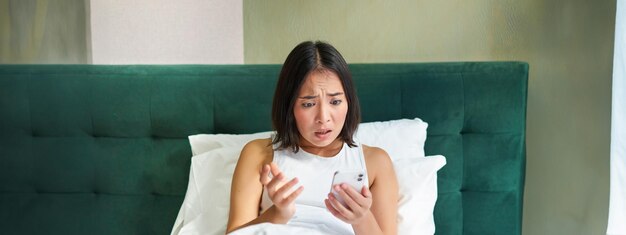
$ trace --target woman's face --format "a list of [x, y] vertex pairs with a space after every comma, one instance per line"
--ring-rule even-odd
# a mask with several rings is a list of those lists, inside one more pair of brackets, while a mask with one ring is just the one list
[[326, 70], [315, 70], [308, 75], [298, 94], [295, 104], [294, 113], [297, 127], [300, 134], [300, 142], [302, 146], [319, 147], [324, 147], [330, 145], [340, 134], [346, 118], [348, 106], [343, 87], [339, 78], [334, 72]]

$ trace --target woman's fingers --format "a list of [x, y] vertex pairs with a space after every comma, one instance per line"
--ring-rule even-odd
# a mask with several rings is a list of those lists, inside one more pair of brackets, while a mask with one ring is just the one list
[[272, 196], [277, 189], [276, 189], [282, 181], [284, 178], [284, 177], [282, 173], [277, 174], [279, 175], [274, 175], [274, 177], [270, 180], [268, 184], [266, 184], [266, 187], [270, 196]]
[[284, 203], [289, 204], [293, 202], [299, 196], [303, 190], [303, 186], [301, 186], [284, 199]]
[[281, 172], [277, 165], [273, 162], [272, 162], [269, 164], [272, 175], [275, 176], [281, 173]]
[[345, 200], [348, 195], [351, 200], [351, 201], [355, 203], [356, 204], [351, 205], [350, 206], [349, 204], [350, 208], [355, 208], [355, 206], [361, 207], [365, 207], [369, 208], [371, 205], [371, 194], [367, 188], [367, 187], [363, 186], [360, 193], [352, 188], [342, 183], [341, 187], [341, 191], [345, 193], [347, 195], [342, 195], [347, 204], [349, 200]]
[[[342, 204], [340, 203], [333, 193], [329, 193], [329, 199], [331, 204], [336, 211], [345, 218], [350, 218], [352, 214], [353, 213]], [[345, 202], [345, 200], [343, 197], [342, 200], [343, 198]]]
[[[261, 177], [260, 179], [262, 184], [265, 185], [269, 184], [270, 181], [275, 178], [279, 175], [281, 174], [281, 172], [276, 164], [272, 162], [273, 163], [268, 164], [264, 164], [262, 168], [261, 169]], [[271, 172], [272, 177], [269, 176], [269, 173]]]
[[296, 178], [294, 178], [288, 182], [284, 184], [278, 189], [274, 192], [274, 196], [278, 197], [278, 199], [282, 199], [281, 200], [286, 198], [290, 195], [286, 195], [289, 190], [296, 184], [298, 183], [298, 179]]
[[330, 213], [334, 215], [336, 217], [346, 222], [349, 220], [343, 216], [340, 212], [335, 209], [330, 200], [331, 199], [325, 199], [324, 202], [326, 206]]
[[348, 187], [344, 184], [343, 183], [340, 187], [341, 189], [337, 191], [345, 203], [346, 207], [352, 211], [358, 211], [359, 207], [360, 208], [364, 206], [360, 202], [364, 201], [359, 199], [364, 199], [363, 196], [356, 192], [353, 188], [349, 187]]
[[262, 166], [260, 174], [260, 181], [262, 184], [263, 185], [267, 185], [270, 181], [271, 180], [269, 176], [270, 168], [271, 167], [267, 164], [266, 164]]
[[297, 184], [298, 180], [297, 178], [294, 178], [282, 186], [271, 196], [272, 202], [276, 205], [280, 207], [284, 207], [292, 204], [295, 200], [301, 193], [303, 190], [303, 186], [298, 187], [296, 190], [291, 190], [293, 186]]
[[339, 212], [338, 208], [343, 207], [344, 207], [342, 203], [341, 205], [341, 202], [339, 202], [335, 195], [332, 192], [328, 194], [328, 200], [331, 206], [339, 213]]
[[[293, 203], [303, 190], [303, 187], [301, 186], [295, 190], [291, 190], [298, 182], [298, 178], [294, 178], [287, 182], [285, 182], [285, 177], [283, 173], [279, 170], [277, 165], [272, 162], [272, 163], [264, 165], [261, 170], [261, 182], [264, 186], [269, 196], [274, 204], [281, 207], [287, 206]], [[271, 172], [272, 177], [268, 176]]]
[[[328, 197], [325, 201], [326, 206], [331, 213], [331, 214], [347, 223], [354, 223], [364, 217], [368, 212], [372, 203], [372, 194], [365, 186], [358, 191], [345, 184], [333, 186], [333, 192], [329, 193]], [[338, 202], [340, 198], [343, 202]]]
[[371, 198], [372, 195], [371, 192], [368, 187], [364, 186], [363, 186], [361, 190], [361, 194], [365, 197], [367, 198]]

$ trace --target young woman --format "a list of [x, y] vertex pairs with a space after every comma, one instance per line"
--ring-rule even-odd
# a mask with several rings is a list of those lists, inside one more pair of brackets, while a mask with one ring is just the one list
[[[260, 139], [249, 142], [242, 151], [233, 176], [229, 219], [226, 233], [248, 226], [267, 222], [277, 224], [322, 228], [334, 234], [396, 234], [397, 226], [396, 220], [397, 216], [398, 186], [391, 160], [384, 150], [359, 144], [353, 137], [360, 121], [360, 108], [351, 76], [346, 62], [336, 49], [327, 43], [307, 41], [297, 45], [288, 56], [281, 70], [273, 101], [272, 120], [276, 135], [271, 139]], [[357, 191], [345, 184], [332, 185], [333, 174], [340, 170], [361, 170], [367, 173], [364, 177], [368, 184]], [[331, 193], [331, 187], [336, 193]]]

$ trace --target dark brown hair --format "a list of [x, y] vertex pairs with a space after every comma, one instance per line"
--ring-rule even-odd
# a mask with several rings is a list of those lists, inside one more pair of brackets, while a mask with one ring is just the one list
[[278, 144], [277, 149], [283, 149], [290, 148], [295, 152], [299, 151], [300, 140], [294, 114], [294, 105], [301, 87], [309, 73], [315, 70], [327, 70], [335, 73], [340, 79], [348, 105], [348, 109], [345, 122], [338, 137], [351, 147], [355, 147], [353, 136], [360, 122], [360, 109], [356, 91], [353, 84], [352, 77], [346, 62], [339, 52], [331, 45], [327, 43], [318, 41], [314, 42], [310, 41], [305, 41], [296, 46], [287, 57], [282, 67], [277, 84], [273, 100], [272, 113], [272, 121], [276, 134], [272, 140], [272, 144]]

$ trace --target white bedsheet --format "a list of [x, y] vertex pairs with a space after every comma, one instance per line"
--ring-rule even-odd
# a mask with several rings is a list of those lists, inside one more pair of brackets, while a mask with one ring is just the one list
[[262, 223], [240, 229], [228, 234], [229, 235], [248, 235], [252, 234], [257, 235], [263, 235], [286, 234], [309, 235], [323, 235], [338, 234], [333, 231], [328, 230], [328, 228], [322, 225], [316, 226], [318, 227], [312, 226], [303, 227], [289, 224], [282, 224]]
[[327, 209], [314, 206], [302, 205], [296, 205], [296, 213], [288, 224], [279, 224], [263, 223], [246, 227], [235, 231], [228, 235], [244, 235], [253, 234], [257, 235], [270, 234], [286, 234], [309, 235], [352, 235], [354, 234], [352, 226], [334, 217]]

